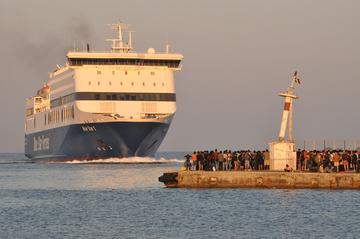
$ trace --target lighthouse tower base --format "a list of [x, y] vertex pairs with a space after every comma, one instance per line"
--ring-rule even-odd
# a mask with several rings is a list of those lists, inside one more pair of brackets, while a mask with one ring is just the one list
[[282, 171], [285, 169], [286, 165], [288, 165], [294, 170], [296, 170], [296, 156], [295, 143], [287, 142], [271, 142], [270, 144], [269, 142], [270, 160], [270, 170], [278, 171]]

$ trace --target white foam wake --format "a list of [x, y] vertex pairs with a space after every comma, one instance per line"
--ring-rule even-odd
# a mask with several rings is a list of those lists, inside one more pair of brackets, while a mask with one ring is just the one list
[[162, 158], [158, 159], [149, 157], [131, 157], [127, 158], [110, 158], [104, 159], [84, 160], [74, 160], [65, 162], [65, 163], [72, 164], [156, 164], [175, 163], [183, 163], [184, 161], [185, 160], [173, 159], [168, 159]]

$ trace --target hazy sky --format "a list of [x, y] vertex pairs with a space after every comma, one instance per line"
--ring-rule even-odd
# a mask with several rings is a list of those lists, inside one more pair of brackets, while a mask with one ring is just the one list
[[190, 0], [175, 1], [165, 0], [94, 1], [66, 0], [57, 1], [39, 0], [0, 0], [0, 83], [2, 107], [0, 121], [0, 152], [23, 152], [24, 103], [46, 80], [49, 72], [58, 64], [64, 64], [66, 51], [71, 49], [75, 40], [79, 46], [89, 41], [92, 49], [109, 49], [109, 43], [103, 40], [113, 35], [107, 25], [120, 19], [130, 24], [134, 30], [134, 46], [137, 51], [145, 51], [149, 46], [164, 51], [167, 40], [171, 45], [172, 49], [184, 55], [183, 70], [176, 75], [177, 101], [178, 111], [160, 150], [182, 150], [224, 148], [262, 148], [277, 137], [283, 105], [282, 100], [276, 93], [287, 88], [294, 70], [298, 70], [302, 81], [297, 93], [300, 97], [295, 106], [294, 134], [297, 139], [360, 139], [360, 0], [340, 0], [245, 0], [228, 1]]

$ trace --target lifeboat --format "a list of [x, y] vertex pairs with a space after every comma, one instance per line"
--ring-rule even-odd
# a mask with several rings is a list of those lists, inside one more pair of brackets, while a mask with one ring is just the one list
[[47, 97], [50, 93], [50, 88], [46, 83], [39, 91], [38, 89], [37, 95], [43, 97], [43, 98], [47, 98]]

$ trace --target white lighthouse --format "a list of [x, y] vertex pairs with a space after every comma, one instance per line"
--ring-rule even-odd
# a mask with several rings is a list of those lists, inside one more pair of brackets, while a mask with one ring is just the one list
[[[295, 88], [295, 84], [300, 84], [300, 80], [297, 75], [297, 71], [295, 71], [292, 80], [291, 84], [287, 91], [278, 95], [285, 98], [283, 113], [279, 132], [278, 141], [272, 142], [269, 144], [270, 152], [270, 170], [283, 170], [287, 165], [293, 169], [296, 169], [296, 150], [295, 143], [293, 138], [292, 129], [292, 118], [293, 100], [298, 98], [294, 93]], [[287, 127], [288, 129], [288, 139], [285, 138]]]

